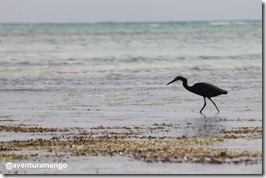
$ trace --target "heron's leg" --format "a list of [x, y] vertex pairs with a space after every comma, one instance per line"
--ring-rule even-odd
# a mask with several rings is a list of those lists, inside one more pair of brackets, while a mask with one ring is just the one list
[[214, 105], [216, 108], [219, 113], [219, 110], [215, 103], [210, 99], [212, 98], [208, 98]]
[[206, 105], [206, 98], [204, 96], [204, 105], [200, 111], [200, 114], [205, 107]]

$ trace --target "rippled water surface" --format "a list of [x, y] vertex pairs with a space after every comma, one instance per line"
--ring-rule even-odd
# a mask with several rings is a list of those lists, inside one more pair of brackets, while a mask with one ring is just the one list
[[[179, 109], [183, 111], [186, 106], [192, 103], [196, 103], [195, 107], [185, 108], [189, 112], [193, 110], [199, 110], [202, 104], [202, 98], [185, 91], [180, 82], [167, 86], [165, 85], [176, 76], [181, 75], [188, 78], [188, 83], [191, 85], [199, 81], [212, 83], [229, 91], [228, 95], [217, 98], [221, 109], [230, 105], [241, 106], [243, 111], [243, 105], [247, 107], [255, 107], [256, 112], [261, 116], [262, 88], [262, 35], [260, 21], [227, 21], [223, 22], [187, 22], [165, 23], [116, 23], [82, 24], [1, 24], [0, 29], [0, 75], [1, 95], [7, 96], [13, 92], [17, 93], [23, 101], [30, 100], [29, 105], [35, 101], [40, 103], [45, 102], [37, 98], [41, 95], [47, 95], [47, 92], [52, 92], [52, 102], [58, 104], [62, 101], [62, 105], [54, 107], [68, 107], [73, 104], [72, 98], [78, 98], [84, 107], [102, 109], [94, 115], [101, 120], [107, 109], [114, 115], [121, 114], [115, 111], [122, 109], [130, 119], [141, 117], [139, 112], [127, 113], [126, 110], [134, 111], [138, 108], [145, 110], [148, 116], [153, 116], [154, 112], [147, 111], [158, 107], [161, 111]], [[39, 105], [35, 102], [34, 107]], [[126, 116], [121, 116], [124, 120]]]

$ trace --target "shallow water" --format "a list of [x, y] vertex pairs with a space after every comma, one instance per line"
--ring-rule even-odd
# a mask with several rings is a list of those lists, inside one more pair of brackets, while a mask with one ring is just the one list
[[[163, 134], [176, 137], [184, 135], [188, 137], [212, 138], [221, 136], [216, 129], [224, 129], [228, 130], [239, 127], [262, 127], [262, 42], [261, 21], [232, 21], [223, 23], [205, 22], [161, 23], [132, 23], [74, 24], [0, 24], [0, 87], [1, 125], [15, 125], [24, 124], [28, 126], [49, 127], [81, 127], [85, 129], [100, 126], [150, 126], [156, 123], [164, 123], [179, 124], [182, 129], [173, 129]], [[188, 78], [189, 85], [199, 82], [208, 82], [227, 90], [229, 94], [213, 98], [221, 112], [217, 114], [212, 102], [208, 101], [202, 116], [199, 111], [203, 105], [203, 98], [186, 91], [180, 81], [166, 87], [165, 85], [179, 74]], [[5, 132], [0, 136], [1, 140], [6, 141], [15, 139], [20, 140], [34, 138], [51, 138], [54, 134], [18, 133]], [[232, 141], [235, 146], [225, 143], [224, 147], [231, 147], [236, 150], [243, 148], [247, 150], [262, 151], [261, 138], [256, 141], [239, 140]], [[241, 165], [239, 170], [227, 165], [219, 165], [230, 172], [244, 173], [242, 167], [250, 173], [261, 172], [261, 164], [250, 166]], [[164, 164], [161, 173], [169, 171], [175, 164]], [[142, 163], [139, 167], [143, 166], [149, 168], [150, 164]], [[153, 133], [159, 137], [162, 132]], [[205, 173], [213, 173], [211, 168]], [[193, 127], [186, 128], [189, 122]], [[115, 171], [111, 173], [123, 173]]]

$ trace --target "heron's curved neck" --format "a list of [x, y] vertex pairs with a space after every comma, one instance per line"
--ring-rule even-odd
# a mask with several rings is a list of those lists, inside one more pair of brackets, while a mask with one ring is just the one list
[[185, 88], [190, 91], [190, 88], [192, 87], [188, 86], [188, 84], [187, 79], [183, 78], [185, 79], [181, 79], [183, 83], [184, 88]]

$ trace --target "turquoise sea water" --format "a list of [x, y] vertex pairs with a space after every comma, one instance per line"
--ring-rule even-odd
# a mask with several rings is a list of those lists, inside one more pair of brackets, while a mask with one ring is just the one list
[[[106, 23], [84, 24], [0, 24], [0, 31], [0, 80], [1, 87], [8, 89], [26, 88], [47, 89], [57, 87], [66, 89], [72, 85], [78, 80], [82, 80], [84, 84], [99, 83], [104, 82], [111, 86], [110, 80], [121, 83], [125, 82], [135, 85], [139, 83], [149, 84], [167, 81], [177, 75], [182, 75], [197, 80], [211, 77], [211, 81], [226, 78], [220, 82], [236, 77], [236, 73], [240, 75], [245, 75], [243, 79], [261, 80], [262, 36], [262, 25], [260, 21], [222, 21], [218, 22], [182, 22], [160, 23]], [[79, 83], [81, 88], [83, 83]]]
[[[45, 103], [39, 96], [43, 93], [45, 97], [51, 93], [51, 102], [56, 106], [47, 105], [48, 109], [76, 108], [82, 105], [83, 109], [98, 108], [91, 119], [95, 121], [95, 118], [121, 118], [125, 120], [144, 117], [138, 112], [144, 108], [148, 117], [158, 116], [157, 111], [162, 111], [178, 110], [187, 112], [201, 110], [203, 99], [185, 90], [179, 81], [166, 87], [168, 82], [178, 75], [182, 75], [188, 79], [188, 84], [192, 85], [197, 82], [209, 82], [228, 91], [228, 95], [220, 96], [214, 99], [221, 111], [229, 109], [229, 113], [247, 111], [248, 115], [257, 115], [260, 119], [262, 112], [262, 23], [258, 21], [218, 21], [216, 22], [182, 22], [160, 23], [106, 23], [84, 24], [0, 24], [0, 82], [2, 98], [15, 95], [17, 99], [22, 94], [21, 105], [24, 109], [24, 102], [28, 103], [28, 110]], [[7, 109], [6, 113], [14, 114], [15, 106], [11, 111], [7, 102], [2, 101], [2, 108]], [[215, 111], [212, 105], [208, 104], [206, 110]], [[25, 95], [15, 91], [29, 92]], [[88, 119], [91, 115], [86, 115], [83, 119]], [[27, 116], [33, 121], [35, 117]], [[52, 96], [57, 92], [59, 96]], [[161, 117], [165, 119], [163, 111]], [[25, 119], [19, 115], [19, 119]], [[20, 103], [14, 100], [13, 103]]]

